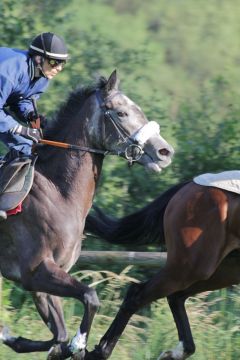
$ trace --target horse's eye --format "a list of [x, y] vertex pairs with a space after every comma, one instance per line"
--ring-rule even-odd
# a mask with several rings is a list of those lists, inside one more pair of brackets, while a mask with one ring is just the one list
[[127, 115], [125, 112], [123, 112], [119, 111], [118, 113], [117, 111], [117, 115], [120, 117], [123, 117]]

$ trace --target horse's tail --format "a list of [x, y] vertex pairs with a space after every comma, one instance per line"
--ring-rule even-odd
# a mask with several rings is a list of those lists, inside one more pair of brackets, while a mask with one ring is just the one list
[[168, 203], [175, 193], [179, 191], [187, 182], [179, 184], [172, 187], [162, 194], [156, 199], [146, 206], [136, 212], [122, 218], [118, 219], [106, 215], [103, 211], [96, 207], [94, 207], [95, 215], [89, 214], [86, 220], [85, 232], [88, 232], [114, 244], [119, 244], [130, 245], [135, 244], [164, 243], [164, 238], [163, 219], [165, 210]]

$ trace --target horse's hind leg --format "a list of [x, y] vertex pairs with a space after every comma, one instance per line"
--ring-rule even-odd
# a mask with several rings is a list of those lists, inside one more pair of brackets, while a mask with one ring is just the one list
[[84, 357], [88, 337], [91, 325], [95, 314], [99, 306], [99, 301], [95, 290], [90, 288], [86, 285], [81, 283], [72, 277], [51, 260], [46, 258], [38, 267], [34, 269], [34, 271], [27, 269], [22, 273], [22, 283], [27, 290], [42, 292], [62, 297], [71, 297], [81, 301], [83, 304], [85, 309], [82, 321], [75, 337], [71, 341], [66, 350], [64, 345], [62, 357], [64, 359], [77, 351], [79, 359]]
[[52, 333], [54, 338], [54, 341], [58, 343], [67, 341], [68, 337], [65, 325], [64, 317], [60, 298], [55, 296], [43, 293], [33, 293], [33, 298], [37, 309], [40, 315], [44, 322]]
[[211, 291], [239, 284], [240, 282], [240, 252], [236, 250], [236, 252], [228, 255], [220, 264], [212, 275], [212, 276], [207, 279], [203, 281], [199, 281], [191, 285], [191, 286], [184, 290], [184, 294], [188, 297], [192, 296], [205, 291]]
[[[240, 254], [236, 253], [233, 255], [231, 254], [223, 260], [214, 273], [210, 278], [203, 281], [199, 281], [193, 284], [188, 288], [186, 289], [168, 296], [168, 302], [175, 321], [178, 332], [179, 339], [180, 343], [176, 349], [181, 347], [184, 348], [186, 353], [190, 354], [194, 352], [195, 348], [187, 315], [185, 307], [185, 302], [187, 298], [201, 292], [215, 290], [233, 285], [240, 283]], [[173, 350], [167, 351], [162, 354], [159, 359], [167, 359], [167, 358]]]
[[33, 293], [33, 298], [37, 309], [41, 317], [53, 335], [53, 339], [48, 341], [36, 341], [21, 337], [13, 337], [5, 334], [5, 339], [3, 339], [3, 342], [16, 352], [21, 353], [47, 351], [51, 348], [53, 344], [59, 343], [63, 343], [67, 341], [67, 335], [65, 327], [62, 309], [60, 299], [54, 296], [48, 294], [42, 293]]

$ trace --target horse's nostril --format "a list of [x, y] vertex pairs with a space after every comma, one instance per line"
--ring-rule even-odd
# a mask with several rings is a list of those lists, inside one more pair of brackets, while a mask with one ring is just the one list
[[165, 148], [159, 150], [160, 155], [166, 156], [169, 155], [170, 152], [168, 152], [170, 151]]

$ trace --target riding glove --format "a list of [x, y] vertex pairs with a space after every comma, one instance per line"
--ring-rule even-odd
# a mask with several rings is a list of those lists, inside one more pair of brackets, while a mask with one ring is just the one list
[[41, 138], [42, 140], [42, 133], [41, 129], [35, 129], [27, 127], [25, 127], [21, 125], [18, 125], [11, 129], [10, 128], [10, 133], [15, 134], [21, 135], [22, 136], [33, 141], [34, 143], [38, 143]]
[[44, 129], [47, 125], [47, 120], [45, 116], [41, 114], [36, 115], [34, 112], [30, 112], [28, 115], [28, 119], [31, 128], [39, 128]]

